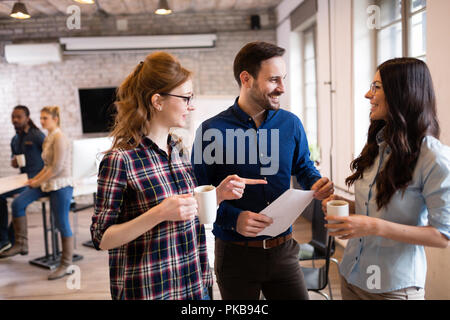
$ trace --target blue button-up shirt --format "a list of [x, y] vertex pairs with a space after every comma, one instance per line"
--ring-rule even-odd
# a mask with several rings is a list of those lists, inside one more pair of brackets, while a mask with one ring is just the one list
[[[295, 175], [302, 188], [308, 190], [321, 176], [310, 159], [310, 155], [306, 135], [301, 122], [299, 118], [290, 112], [280, 109], [266, 111], [266, 118], [258, 128], [252, 118], [240, 108], [236, 99], [236, 103], [225, 111], [202, 123], [196, 134], [191, 160], [199, 185], [212, 185], [217, 186], [229, 175], [236, 174], [243, 178], [264, 179], [268, 181], [268, 185], [247, 185], [243, 197], [237, 200], [229, 201], [223, 201], [218, 209], [213, 231], [215, 236], [225, 241], [248, 241], [266, 239], [271, 237], [263, 236], [252, 238], [245, 237], [236, 232], [237, 219], [240, 213], [247, 210], [258, 213], [275, 200], [284, 192], [290, 188], [291, 175]], [[287, 235], [293, 231], [291, 227], [280, 235]]]
[[[378, 210], [376, 199], [377, 192], [375, 179], [389, 157], [390, 150], [386, 143], [378, 137], [380, 152], [372, 167], [364, 171], [363, 177], [355, 182], [355, 209], [357, 214], [361, 214], [401, 224], [415, 226], [433, 226], [450, 239], [450, 148], [442, 144], [435, 138], [428, 136], [424, 139], [412, 179], [405, 192], [398, 190], [391, 199], [387, 207]], [[404, 243], [377, 236], [366, 236], [368, 237], [350, 239], [346, 247], [340, 267], [340, 273], [349, 283], [371, 293], [380, 293], [393, 291], [409, 287], [417, 287], [424, 288], [426, 276], [427, 263], [423, 246]]]
[[17, 133], [11, 140], [11, 144], [12, 158], [16, 155], [23, 154], [25, 155], [25, 160], [26, 164], [25, 167], [20, 168], [21, 173], [26, 173], [29, 179], [35, 176], [43, 169], [44, 163], [41, 156], [42, 152], [42, 147], [45, 136], [38, 128], [29, 128], [28, 132]]

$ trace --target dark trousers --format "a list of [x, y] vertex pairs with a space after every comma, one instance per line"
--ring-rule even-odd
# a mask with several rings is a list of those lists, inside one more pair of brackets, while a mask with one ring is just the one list
[[268, 249], [241, 246], [229, 243], [216, 238], [215, 241], [215, 272], [221, 295], [223, 300], [259, 300], [261, 290], [266, 300], [308, 300], [309, 298], [304, 279], [298, 260], [299, 246], [296, 240], [292, 239], [274, 248]]

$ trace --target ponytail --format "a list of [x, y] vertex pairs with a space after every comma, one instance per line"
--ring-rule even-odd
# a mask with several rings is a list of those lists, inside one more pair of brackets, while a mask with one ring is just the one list
[[57, 126], [60, 127], [60, 108], [57, 106], [47, 106], [43, 108], [42, 107], [41, 112], [49, 113], [47, 114], [51, 115], [54, 118], [58, 118], [57, 122]]

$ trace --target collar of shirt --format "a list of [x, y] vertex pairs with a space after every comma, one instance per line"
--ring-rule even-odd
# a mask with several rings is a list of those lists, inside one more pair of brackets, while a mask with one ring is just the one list
[[376, 140], [378, 145], [381, 145], [384, 141], [384, 135], [385, 127], [383, 127], [383, 128], [379, 130], [379, 131], [376, 135]]
[[377, 134], [376, 136], [376, 140], [380, 150], [383, 150], [383, 146], [385, 148], [386, 154], [390, 154], [391, 149], [389, 145], [386, 143], [385, 138], [385, 127], [386, 129], [385, 125]]
[[[252, 117], [242, 110], [238, 103], [239, 97], [237, 97], [233, 106], [232, 105], [232, 110], [236, 117], [250, 128], [254, 126], [254, 122], [252, 118]], [[261, 126], [265, 123], [269, 121], [276, 114], [278, 110], [267, 110], [265, 111], [266, 115], [265, 119], [262, 123]]]
[[[183, 145], [182, 138], [173, 133], [169, 133], [167, 138], [167, 142], [171, 159], [173, 160], [173, 157], [177, 155], [182, 162], [189, 163], [189, 154]], [[147, 136], [143, 136], [140, 144], [142, 148], [150, 148], [161, 155], [169, 159], [169, 155], [163, 150], [159, 148], [157, 144], [150, 138]]]

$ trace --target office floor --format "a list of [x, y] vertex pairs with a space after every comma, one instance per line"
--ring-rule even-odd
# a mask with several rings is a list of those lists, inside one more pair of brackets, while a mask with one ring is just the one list
[[[44, 244], [42, 224], [42, 216], [40, 211], [28, 213], [29, 243], [29, 254], [25, 256], [18, 256], [0, 260], [0, 299], [37, 299], [50, 300], [54, 299], [63, 300], [70, 299], [93, 300], [111, 300], [109, 289], [108, 253], [104, 251], [99, 251], [82, 245], [82, 243], [90, 239], [89, 227], [93, 208], [78, 212], [77, 246], [75, 253], [82, 255], [83, 259], [75, 263], [79, 268], [79, 277], [72, 276], [52, 281], [46, 280], [49, 270], [29, 264], [29, 260], [44, 256]], [[300, 243], [306, 243], [311, 239], [310, 223], [306, 220], [300, 217], [294, 225], [294, 238]], [[341, 300], [339, 285], [340, 286], [337, 268], [336, 264], [330, 263], [330, 280], [334, 300]], [[211, 265], [213, 265], [214, 237], [207, 229], [208, 248]], [[338, 245], [334, 257], [340, 260], [343, 249]], [[216, 282], [214, 288], [214, 299], [220, 299], [220, 294]], [[315, 293], [310, 293], [310, 299], [320, 300], [324, 298]], [[323, 291], [329, 293], [328, 288]], [[308, 267], [308, 262], [303, 263]]]

